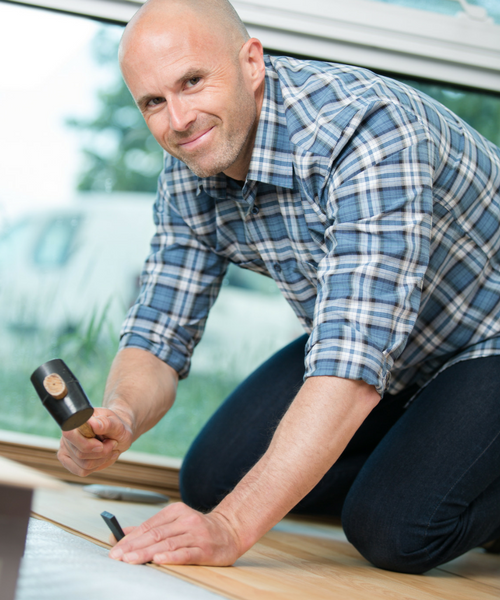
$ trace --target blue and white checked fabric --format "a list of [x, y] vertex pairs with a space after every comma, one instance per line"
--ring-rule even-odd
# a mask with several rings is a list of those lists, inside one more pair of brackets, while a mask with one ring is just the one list
[[266, 57], [265, 97], [249, 172], [243, 189], [222, 174], [200, 180], [185, 165], [167, 154], [155, 205], [156, 232], [142, 278], [142, 289], [123, 326], [121, 345], [145, 348], [175, 368], [183, 378], [188, 373], [191, 355], [202, 334], [209, 310], [216, 298], [229, 262], [273, 277], [310, 336], [305, 355], [305, 376], [330, 375], [367, 381], [380, 391], [395, 393], [412, 384], [422, 386], [441, 370], [457, 361], [500, 353], [500, 150], [435, 101], [402, 84], [360, 68], [280, 57]]

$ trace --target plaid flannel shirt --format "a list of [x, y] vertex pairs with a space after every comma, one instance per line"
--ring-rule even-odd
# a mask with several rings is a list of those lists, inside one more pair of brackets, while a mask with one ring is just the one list
[[274, 278], [309, 335], [305, 357], [305, 376], [330, 375], [367, 381], [382, 394], [388, 389], [392, 394], [412, 384], [421, 386], [446, 367], [458, 361], [500, 353], [500, 150], [432, 99], [404, 85], [360, 68], [280, 57], [266, 57], [265, 95], [249, 172], [243, 188], [222, 174], [200, 180], [181, 162], [167, 155], [160, 179], [154, 213], [157, 229], [142, 277], [142, 289], [123, 326], [121, 345], [145, 348], [172, 366], [183, 378], [188, 373], [191, 354], [200, 339], [210, 307], [215, 301], [229, 261]]

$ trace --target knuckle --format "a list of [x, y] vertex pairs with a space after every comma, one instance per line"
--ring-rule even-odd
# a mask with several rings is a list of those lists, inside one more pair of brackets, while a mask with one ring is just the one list
[[60, 449], [57, 454], [57, 458], [60, 462], [66, 469], [72, 473], [81, 477], [85, 477], [89, 475], [92, 471], [92, 467], [90, 464], [91, 461], [81, 461], [77, 462], [71, 458], [68, 453]]
[[81, 461], [75, 461], [78, 471], [77, 474], [82, 477], [85, 477], [89, 475], [97, 469], [94, 461], [86, 460]]
[[82, 470], [86, 472], [90, 472], [93, 468], [94, 464], [93, 461], [87, 460], [79, 460], [77, 464], [80, 468]]
[[149, 532], [152, 538], [155, 543], [158, 543], [163, 540], [163, 536], [161, 531], [160, 530], [156, 528], [152, 528]]
[[167, 538], [169, 539], [165, 539], [162, 545], [163, 545], [163, 552], [171, 552], [176, 550], [177, 546], [173, 538]]
[[201, 525], [203, 521], [203, 520], [202, 516], [198, 513], [194, 512], [189, 512], [185, 517], [185, 523], [191, 527], [197, 527]]
[[163, 509], [164, 511], [172, 513], [172, 515], [181, 516], [182, 516], [183, 512], [183, 508], [186, 506], [181, 503], [182, 502], [174, 502]]
[[92, 472], [90, 471], [85, 469], [73, 463], [73, 465], [75, 465], [71, 470], [73, 473], [81, 477], [86, 477]]
[[144, 521], [138, 528], [138, 532], [142, 534], [150, 531], [153, 529], [153, 525], [148, 521]]
[[183, 548], [179, 553], [182, 561], [183, 563], [188, 564], [194, 562], [193, 555], [192, 551], [191, 550], [187, 548]]
[[73, 452], [74, 458], [75, 458], [83, 463], [86, 461], [84, 459], [85, 455], [82, 451], [78, 450], [76, 450]]

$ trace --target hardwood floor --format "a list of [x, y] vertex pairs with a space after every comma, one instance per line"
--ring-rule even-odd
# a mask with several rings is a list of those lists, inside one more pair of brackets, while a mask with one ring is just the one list
[[[407, 575], [374, 569], [347, 541], [340, 526], [295, 519], [285, 519], [231, 567], [163, 566], [150, 566], [170, 573], [227, 597], [239, 600], [317, 600], [336, 598], [342, 599], [445, 600], [497, 600], [500, 596], [500, 555], [489, 555], [479, 549], [423, 575]], [[159, 507], [95, 499], [87, 495], [78, 486], [67, 486], [65, 493], [48, 490], [37, 490], [33, 510], [36, 515], [106, 547], [109, 534], [99, 515], [104, 509], [115, 514], [122, 526], [137, 524], [152, 515]]]

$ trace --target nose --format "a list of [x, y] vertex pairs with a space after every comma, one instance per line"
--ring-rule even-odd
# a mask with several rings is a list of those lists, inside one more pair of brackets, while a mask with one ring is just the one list
[[196, 119], [196, 112], [190, 108], [187, 102], [177, 97], [173, 96], [168, 99], [167, 104], [170, 120], [171, 127], [176, 131], [182, 132], [187, 130]]

